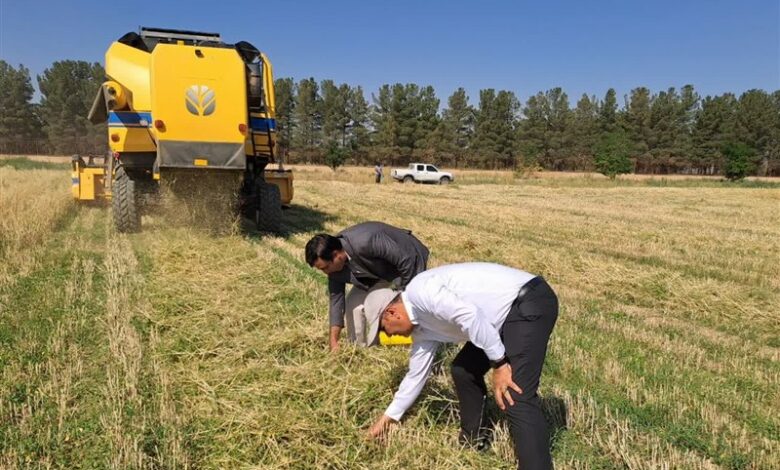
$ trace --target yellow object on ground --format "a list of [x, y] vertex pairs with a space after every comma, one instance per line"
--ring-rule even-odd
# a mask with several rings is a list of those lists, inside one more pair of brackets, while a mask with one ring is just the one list
[[408, 345], [412, 344], [412, 340], [411, 336], [397, 335], [388, 335], [383, 331], [381, 331], [379, 337], [379, 343], [384, 346], [397, 345]]

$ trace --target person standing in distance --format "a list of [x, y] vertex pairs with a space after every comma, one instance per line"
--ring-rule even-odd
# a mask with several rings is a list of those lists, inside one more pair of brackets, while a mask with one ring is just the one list
[[[314, 236], [307, 243], [305, 249], [306, 262], [311, 266], [320, 270], [328, 276], [329, 305], [329, 343], [331, 352], [339, 349], [339, 335], [345, 324], [345, 316], [349, 340], [360, 346], [366, 346], [363, 300], [371, 290], [390, 287], [402, 289], [419, 273], [426, 269], [430, 250], [408, 231], [380, 222], [365, 222], [346, 228], [334, 236], [322, 233]], [[347, 283], [353, 286], [345, 297]]]

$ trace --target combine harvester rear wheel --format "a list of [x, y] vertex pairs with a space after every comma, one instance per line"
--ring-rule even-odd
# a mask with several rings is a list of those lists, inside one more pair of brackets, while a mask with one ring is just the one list
[[136, 191], [136, 184], [126, 173], [121, 167], [116, 173], [113, 184], [112, 199], [113, 217], [115, 226], [118, 232], [131, 233], [139, 231], [141, 222]]

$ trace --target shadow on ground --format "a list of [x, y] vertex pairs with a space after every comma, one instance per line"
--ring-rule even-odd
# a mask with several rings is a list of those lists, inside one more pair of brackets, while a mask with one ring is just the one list
[[[324, 224], [334, 218], [333, 216], [321, 211], [304, 206], [294, 204], [284, 208], [282, 219], [282, 228], [280, 232], [271, 235], [287, 238], [300, 233], [324, 232]], [[257, 231], [256, 227], [250, 220], [243, 218], [241, 222], [241, 233], [248, 238], [262, 238], [266, 233]]]
[[540, 396], [542, 409], [549, 427], [549, 433], [550, 437], [551, 449], [554, 449], [557, 443], [568, 428], [568, 423], [567, 418], [568, 414], [565, 401], [560, 397], [553, 395], [547, 396]]
[[[451, 383], [445, 386], [430, 380], [426, 385], [417, 402], [412, 408], [416, 407], [425, 400], [425, 407], [428, 413], [433, 416], [436, 423], [442, 425], [453, 424], [458, 425], [457, 421], [451, 424], [451, 416], [458, 416], [458, 401], [454, 386]], [[552, 451], [568, 427], [567, 418], [568, 414], [565, 400], [555, 395], [540, 396], [541, 407], [547, 423], [550, 439], [550, 447]], [[505, 414], [499, 409], [492, 396], [492, 391], [489, 387], [488, 394], [486, 415], [493, 428], [498, 423], [506, 420]], [[391, 373], [393, 386], [397, 389], [408, 369], [407, 364], [393, 369]], [[443, 370], [449, 371], [450, 360], [445, 361], [440, 352], [434, 364], [433, 374], [439, 373]]]

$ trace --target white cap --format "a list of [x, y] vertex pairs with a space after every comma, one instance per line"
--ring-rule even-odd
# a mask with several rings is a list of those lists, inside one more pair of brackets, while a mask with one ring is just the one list
[[366, 297], [363, 305], [368, 331], [366, 338], [367, 346], [372, 346], [378, 344], [379, 329], [381, 316], [385, 310], [400, 292], [389, 288], [381, 288], [371, 291]]

